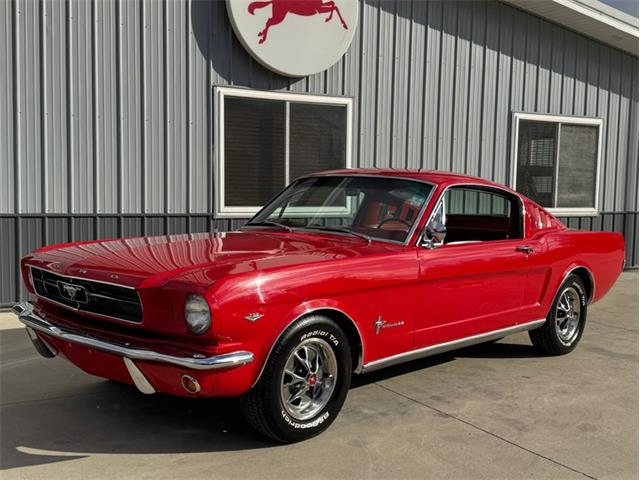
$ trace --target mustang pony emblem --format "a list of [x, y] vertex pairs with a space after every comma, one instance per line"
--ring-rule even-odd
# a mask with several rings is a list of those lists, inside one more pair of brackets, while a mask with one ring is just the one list
[[[85, 288], [81, 286], [78, 286], [63, 282], [58, 281], [58, 289], [61, 296], [69, 300], [78, 301], [76, 302], [86, 303], [87, 299], [85, 298], [87, 297]], [[79, 292], [82, 295], [78, 295]]]
[[335, 11], [344, 29], [348, 31], [348, 27], [334, 1], [312, 0], [272, 0], [270, 1], [258, 1], [250, 3], [248, 7], [248, 11], [252, 16], [256, 9], [263, 8], [271, 4], [272, 6], [272, 15], [267, 21], [263, 30], [258, 33], [260, 45], [266, 41], [269, 28], [281, 23], [289, 12], [301, 16], [312, 16], [324, 13], [330, 13], [324, 22], [329, 22], [333, 17]]

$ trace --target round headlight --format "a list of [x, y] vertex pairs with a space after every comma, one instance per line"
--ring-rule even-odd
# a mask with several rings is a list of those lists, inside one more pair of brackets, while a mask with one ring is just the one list
[[199, 335], [205, 333], [209, 328], [211, 324], [211, 316], [208, 303], [201, 295], [191, 294], [186, 297], [184, 308], [185, 320], [190, 330], [194, 333]]

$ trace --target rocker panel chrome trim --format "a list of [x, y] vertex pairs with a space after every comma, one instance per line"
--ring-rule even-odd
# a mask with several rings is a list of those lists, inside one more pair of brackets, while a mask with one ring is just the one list
[[459, 339], [407, 352], [405, 352], [381, 359], [370, 362], [362, 366], [360, 373], [366, 373], [390, 366], [421, 358], [446, 352], [497, 339], [512, 334], [533, 329], [545, 323], [546, 319], [543, 319], [523, 324], [492, 331], [485, 333]]

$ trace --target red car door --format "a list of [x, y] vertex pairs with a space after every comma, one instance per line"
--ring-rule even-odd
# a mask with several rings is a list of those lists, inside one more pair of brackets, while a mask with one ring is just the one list
[[520, 322], [524, 307], [524, 290], [528, 267], [526, 253], [516, 250], [524, 243], [521, 239], [500, 241], [447, 245], [430, 250], [421, 249], [418, 254], [420, 262], [420, 285], [418, 291], [418, 306], [415, 327], [415, 338], [414, 349], [470, 336], [510, 326]]
[[524, 235], [521, 203], [517, 197], [497, 189], [466, 186], [448, 188], [434, 211], [432, 218], [445, 225], [447, 231], [444, 243], [434, 248], [418, 248], [420, 284], [418, 291], [418, 301], [415, 325], [414, 348], [420, 348], [471, 336], [529, 321], [525, 316], [524, 296], [530, 254]]

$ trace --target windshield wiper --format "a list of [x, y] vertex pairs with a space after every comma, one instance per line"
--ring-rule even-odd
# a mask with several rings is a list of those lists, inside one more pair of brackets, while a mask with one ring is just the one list
[[294, 231], [293, 230], [290, 226], [284, 224], [269, 220], [262, 220], [264, 221], [256, 222], [252, 222], [245, 224], [248, 226], [274, 226], [282, 229], [285, 230], [290, 233]]
[[366, 240], [369, 245], [371, 242], [371, 238], [365, 235], [358, 232], [353, 231], [347, 228], [338, 226], [333, 226], [311, 225], [307, 225], [300, 228], [328, 231], [339, 232], [349, 234], [360, 238]]

